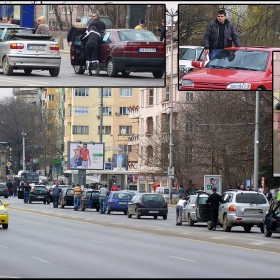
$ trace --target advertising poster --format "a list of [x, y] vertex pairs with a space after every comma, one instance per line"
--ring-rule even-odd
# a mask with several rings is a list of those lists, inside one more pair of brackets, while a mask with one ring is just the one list
[[221, 195], [222, 191], [222, 179], [221, 175], [204, 175], [204, 191], [211, 194], [212, 192], [213, 187], [216, 187], [217, 189], [217, 193]]
[[95, 170], [103, 170], [104, 168], [104, 143], [81, 142], [70, 142], [69, 144], [68, 153], [68, 157], [69, 169], [74, 169]]
[[114, 171], [126, 171], [127, 169], [127, 159], [128, 155], [124, 154], [113, 154], [112, 163], [113, 172]]

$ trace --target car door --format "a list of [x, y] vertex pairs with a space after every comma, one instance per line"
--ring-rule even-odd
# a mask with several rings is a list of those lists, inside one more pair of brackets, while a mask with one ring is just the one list
[[199, 191], [197, 195], [196, 210], [196, 214], [197, 220], [203, 221], [207, 221], [210, 220], [210, 207], [207, 205], [206, 200], [208, 199], [209, 195], [209, 194], [205, 192]]
[[74, 40], [72, 41], [75, 41], [71, 44], [70, 51], [70, 55], [71, 65], [74, 66], [74, 65], [85, 66], [86, 64], [86, 57], [85, 46], [84, 42], [81, 41], [79, 37], [81, 35], [85, 32], [85, 29], [76, 29], [73, 36]]
[[107, 58], [110, 56], [110, 51], [112, 44], [112, 33], [110, 30], [106, 30], [103, 37], [102, 41], [99, 47], [99, 64], [101, 68], [106, 69]]
[[137, 202], [141, 201], [140, 200], [141, 194], [136, 194], [128, 203], [127, 208], [128, 206], [128, 210], [130, 214], [135, 214], [135, 211]]
[[228, 205], [231, 201], [232, 203], [233, 194], [231, 193], [224, 193], [221, 197], [221, 202], [219, 206], [218, 217], [218, 222], [222, 224], [223, 222], [224, 213], [227, 213]]

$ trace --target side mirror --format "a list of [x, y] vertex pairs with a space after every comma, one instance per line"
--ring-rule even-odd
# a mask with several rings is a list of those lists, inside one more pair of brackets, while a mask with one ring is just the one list
[[199, 61], [192, 61], [191, 64], [193, 67], [201, 69], [201, 62]]

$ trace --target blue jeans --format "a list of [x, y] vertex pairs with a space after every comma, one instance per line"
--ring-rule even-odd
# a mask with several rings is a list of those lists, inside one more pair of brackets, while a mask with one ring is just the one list
[[106, 208], [105, 207], [106, 197], [102, 196], [100, 196], [99, 199], [100, 209], [100, 213], [105, 213]]
[[77, 212], [80, 206], [81, 196], [81, 195], [74, 195], [74, 210], [77, 210]]
[[24, 203], [28, 203], [29, 193], [28, 191], [24, 191]]
[[17, 188], [14, 188], [14, 197], [17, 196]]
[[222, 49], [216, 49], [214, 50], [209, 50], [209, 60], [213, 60], [211, 59], [218, 54], [218, 53], [222, 51]]
[[53, 207], [56, 208], [58, 207], [58, 201], [59, 195], [55, 194], [52, 194], [53, 203]]

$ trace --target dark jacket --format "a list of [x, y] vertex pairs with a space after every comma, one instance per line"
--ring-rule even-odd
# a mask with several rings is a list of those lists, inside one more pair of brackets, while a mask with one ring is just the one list
[[212, 193], [208, 198], [206, 201], [207, 205], [210, 204], [210, 208], [218, 208], [221, 201], [221, 196], [217, 193]]
[[86, 25], [82, 24], [84, 23], [79, 22], [75, 22], [70, 28], [67, 35], [67, 42], [70, 43], [68, 42], [72, 42], [74, 43], [75, 41], [73, 37], [74, 35], [76, 30], [78, 29], [78, 33], [77, 31], [76, 36], [79, 36], [83, 34], [86, 28]]
[[11, 181], [7, 181], [6, 185], [8, 189], [11, 189], [13, 186]]
[[52, 193], [53, 195], [57, 195], [58, 196], [61, 190], [57, 185], [53, 188]]
[[163, 41], [166, 37], [166, 28], [167, 27], [163, 26], [160, 28], [156, 30], [160, 31], [160, 41]]
[[[204, 48], [206, 49], [215, 50], [218, 42], [219, 32], [218, 20], [216, 20], [212, 22], [207, 26], [204, 36]], [[232, 23], [230, 22], [226, 19], [224, 25], [225, 23], [224, 38], [224, 48], [226, 47], [230, 47], [232, 46], [232, 42], [234, 42], [235, 46], [240, 47], [241, 47], [241, 44], [236, 31]]]
[[102, 38], [106, 29], [105, 23], [98, 18], [99, 19], [92, 20], [92, 18], [89, 22], [88, 26], [88, 30], [90, 30], [90, 28], [93, 24], [97, 29], [97, 32], [100, 33], [100, 34]]
[[81, 40], [86, 42], [88, 44], [94, 44], [99, 45], [97, 44], [101, 43], [102, 38], [100, 34], [96, 31], [90, 30], [92, 31], [86, 31], [80, 38]]
[[29, 185], [27, 185], [23, 187], [23, 190], [26, 192], [30, 192], [31, 188], [31, 186]]

